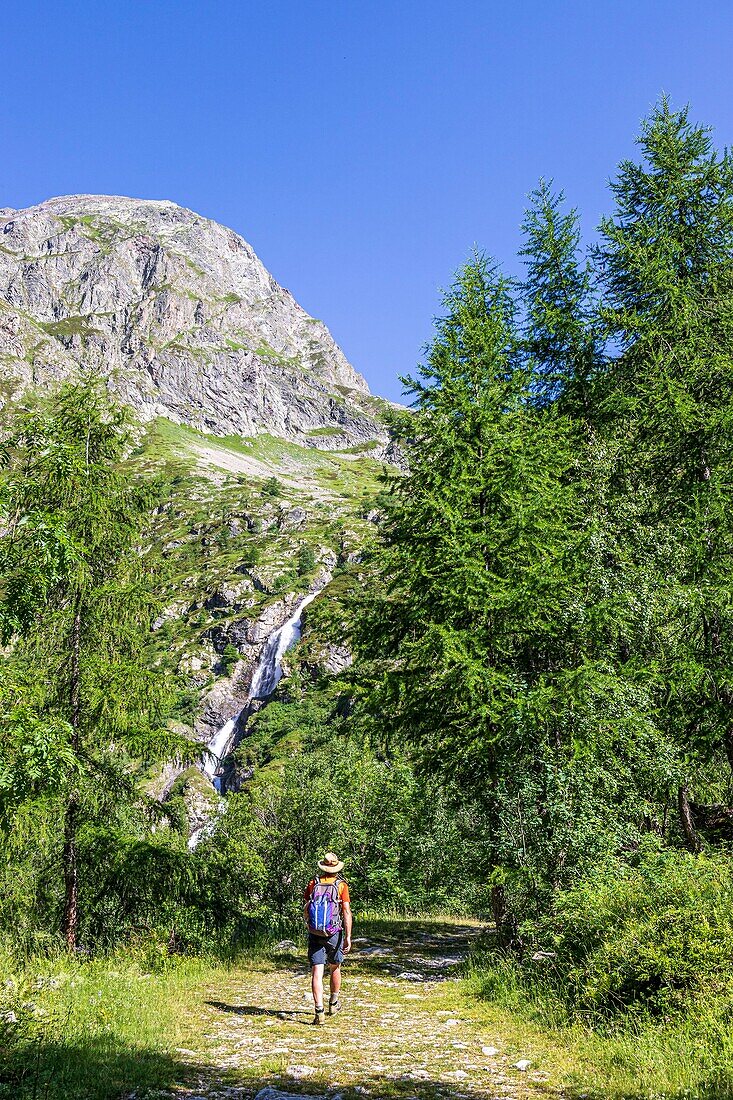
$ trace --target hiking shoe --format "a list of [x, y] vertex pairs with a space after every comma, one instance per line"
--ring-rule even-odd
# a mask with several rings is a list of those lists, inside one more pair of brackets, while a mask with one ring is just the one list
[[336, 998], [338, 999], [329, 1002], [329, 1007], [328, 1011], [330, 1016], [336, 1015], [341, 1011], [342, 1007], [340, 999]]
[[323, 1008], [316, 1008], [313, 1024], [319, 1026], [325, 1024], [325, 1014]]

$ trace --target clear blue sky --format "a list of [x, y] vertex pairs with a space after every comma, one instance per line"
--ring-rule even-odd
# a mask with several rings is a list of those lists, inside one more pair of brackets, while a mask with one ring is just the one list
[[589, 232], [609, 205], [607, 183], [619, 158], [631, 154], [639, 122], [663, 90], [715, 127], [719, 144], [733, 143], [733, 8], [724, 0], [693, 5], [689, 0], [504, 0], [194, 0], [6, 0], [2, 14], [0, 142], [3, 164], [0, 206], [24, 207], [58, 194], [96, 192], [171, 199], [237, 229], [308, 311], [324, 321], [375, 392], [399, 398], [397, 375], [414, 369], [439, 304], [439, 292], [475, 243], [516, 271], [517, 229], [527, 194], [541, 175], [553, 177], [580, 209]]

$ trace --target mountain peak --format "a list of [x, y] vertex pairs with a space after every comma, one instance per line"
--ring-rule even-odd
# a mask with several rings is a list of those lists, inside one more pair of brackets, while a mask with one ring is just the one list
[[372, 397], [362, 376], [355, 371], [322, 322], [310, 317], [268, 272], [248, 243], [232, 230], [170, 201], [99, 195], [72, 195], [52, 198], [26, 209], [0, 211], [0, 354], [6, 373], [23, 385], [44, 385], [91, 365], [110, 377], [110, 386], [145, 419], [158, 414], [215, 434], [253, 435], [264, 431], [299, 441], [321, 431], [312, 442], [323, 445], [331, 433], [353, 442], [383, 435], [374, 418], [380, 400]]

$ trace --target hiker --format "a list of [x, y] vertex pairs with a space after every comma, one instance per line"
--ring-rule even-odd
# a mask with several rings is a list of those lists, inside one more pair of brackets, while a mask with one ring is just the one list
[[304, 917], [308, 930], [308, 957], [312, 970], [312, 987], [315, 1009], [314, 1025], [321, 1025], [325, 1023], [323, 1000], [323, 984], [324, 968], [328, 963], [330, 975], [329, 1015], [334, 1015], [340, 1011], [341, 963], [345, 954], [351, 951], [352, 918], [348, 883], [340, 875], [345, 864], [332, 852], [328, 852], [318, 864], [319, 875], [310, 881], [304, 893]]

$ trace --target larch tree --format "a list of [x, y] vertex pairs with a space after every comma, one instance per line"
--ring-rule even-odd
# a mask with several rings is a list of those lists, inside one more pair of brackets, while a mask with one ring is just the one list
[[124, 462], [132, 447], [127, 416], [93, 380], [65, 386], [49, 399], [29, 405], [13, 414], [4, 436], [0, 494], [3, 533], [0, 539], [0, 621], [3, 642], [10, 647], [13, 676], [6, 678], [2, 701], [3, 744], [0, 783], [5, 802], [22, 796], [27, 785], [61, 796], [63, 807], [63, 935], [70, 950], [77, 948], [79, 924], [78, 830], [99, 801], [94, 789], [113, 782], [129, 797], [134, 797], [134, 784], [118, 765], [122, 752], [139, 759], [194, 755], [193, 745], [167, 731], [163, 720], [173, 697], [165, 672], [153, 667], [149, 628], [157, 606], [151, 590], [151, 571], [140, 541], [154, 495], [153, 484]]
[[[687, 110], [673, 111], [664, 99], [644, 124], [639, 139], [642, 162], [624, 161], [612, 186], [617, 211], [603, 222], [596, 260], [603, 289], [603, 313], [607, 337], [619, 349], [596, 391], [603, 434], [617, 457], [612, 481], [615, 500], [637, 501], [638, 529], [646, 532], [649, 570], [657, 573], [657, 612], [644, 657], [656, 676], [660, 720], [694, 768], [695, 761], [709, 762], [722, 750], [733, 764], [733, 528], [733, 157], [715, 150], [708, 129], [690, 122]], [[685, 780], [678, 787], [681, 823], [691, 849], [697, 846]]]
[[564, 410], [581, 417], [590, 415], [590, 386], [602, 360], [597, 303], [594, 293], [592, 266], [581, 255], [580, 219], [576, 209], [566, 210], [564, 192], [553, 192], [549, 182], [542, 180], [532, 193], [522, 226], [524, 242], [519, 254], [525, 261], [525, 275], [520, 285], [523, 308], [523, 344], [533, 372], [532, 398], [541, 406], [558, 402]]
[[366, 596], [363, 616], [356, 632], [357, 651], [376, 680], [369, 702], [397, 740], [414, 746], [424, 768], [441, 774], [481, 802], [491, 838], [486, 869], [497, 928], [507, 942], [512, 938], [512, 920], [506, 908], [500, 834], [502, 780], [515, 765], [517, 737], [531, 756], [532, 733], [521, 734], [521, 697], [556, 658], [572, 584], [564, 561], [574, 529], [575, 492], [566, 474], [575, 459], [566, 421], [552, 411], [537, 410], [530, 399], [531, 376], [524, 363], [515, 327], [515, 308], [508, 284], [484, 256], [476, 255], [464, 266], [445, 298], [445, 311], [417, 379], [408, 379], [416, 410], [402, 422], [409, 473], [395, 479], [382, 544], [372, 565], [381, 579]]

